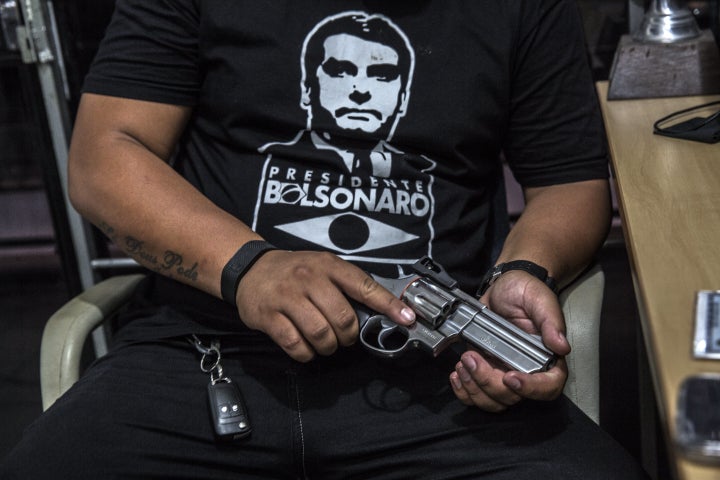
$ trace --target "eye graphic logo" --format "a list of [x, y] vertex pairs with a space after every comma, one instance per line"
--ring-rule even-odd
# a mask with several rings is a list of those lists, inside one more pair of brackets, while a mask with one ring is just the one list
[[402, 244], [417, 238], [417, 236], [368, 217], [352, 213], [329, 215], [276, 226], [280, 230], [318, 245], [323, 246], [331, 245], [339, 252], [347, 255]]

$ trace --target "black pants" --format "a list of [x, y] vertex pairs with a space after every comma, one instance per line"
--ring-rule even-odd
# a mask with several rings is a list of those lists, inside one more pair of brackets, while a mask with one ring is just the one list
[[359, 348], [344, 349], [336, 355], [304, 364], [296, 363], [269, 343], [262, 341], [242, 347], [242, 353], [229, 353], [239, 349], [227, 341], [222, 363], [226, 374], [241, 386], [253, 425], [251, 437], [234, 443], [217, 443], [212, 432], [206, 394], [209, 376], [199, 370], [199, 356], [189, 344], [176, 343], [128, 345], [114, 350], [95, 364], [67, 394], [28, 428], [23, 439], [0, 468], [1, 479], [99, 479], [122, 478], [155, 479], [461, 479], [642, 479], [645, 475], [629, 455], [564, 397], [552, 402], [523, 402], [503, 414], [491, 414], [461, 405], [448, 386], [447, 376], [457, 358], [451, 354], [437, 360], [423, 354], [394, 363], [371, 357]]

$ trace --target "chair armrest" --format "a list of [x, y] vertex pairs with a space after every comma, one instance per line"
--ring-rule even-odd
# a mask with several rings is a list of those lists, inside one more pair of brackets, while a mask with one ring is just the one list
[[573, 351], [566, 357], [569, 374], [564, 390], [565, 395], [569, 398], [595, 422], [599, 424], [600, 394], [600, 386], [599, 377], [600, 371], [599, 348], [601, 315], [604, 292], [605, 277], [600, 264], [596, 263], [587, 271], [561, 292], [560, 301], [566, 321], [566, 334]]
[[50, 317], [43, 331], [40, 359], [40, 374], [43, 409], [44, 411], [78, 379], [80, 374], [80, 363], [84, 345], [90, 333], [128, 301], [138, 283], [145, 277], [141, 274], [133, 274], [113, 277], [96, 284], [69, 301]]

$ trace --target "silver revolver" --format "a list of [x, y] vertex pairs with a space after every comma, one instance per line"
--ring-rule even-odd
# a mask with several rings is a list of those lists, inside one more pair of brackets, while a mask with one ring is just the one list
[[415, 274], [397, 279], [392, 279], [372, 275], [375, 280], [397, 296], [416, 312], [418, 319], [411, 327], [400, 326], [383, 315], [357, 308], [357, 312], [360, 322], [360, 342], [371, 352], [383, 357], [394, 358], [411, 348], [423, 349], [437, 356], [451, 344], [464, 340], [474, 347], [499, 360], [509, 369], [529, 373], [541, 372], [552, 368], [557, 359], [556, 355], [545, 346], [540, 337], [526, 332], [490, 310], [483, 304], [457, 287], [457, 282], [449, 276], [441, 266], [428, 257], [423, 257], [412, 266]]

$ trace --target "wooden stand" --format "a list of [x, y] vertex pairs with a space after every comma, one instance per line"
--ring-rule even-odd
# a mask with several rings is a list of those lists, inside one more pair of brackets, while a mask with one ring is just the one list
[[690, 40], [673, 43], [642, 43], [635, 40], [628, 34], [621, 37], [610, 73], [608, 100], [703, 95], [720, 93], [720, 53], [711, 30], [703, 30], [700, 37]]

